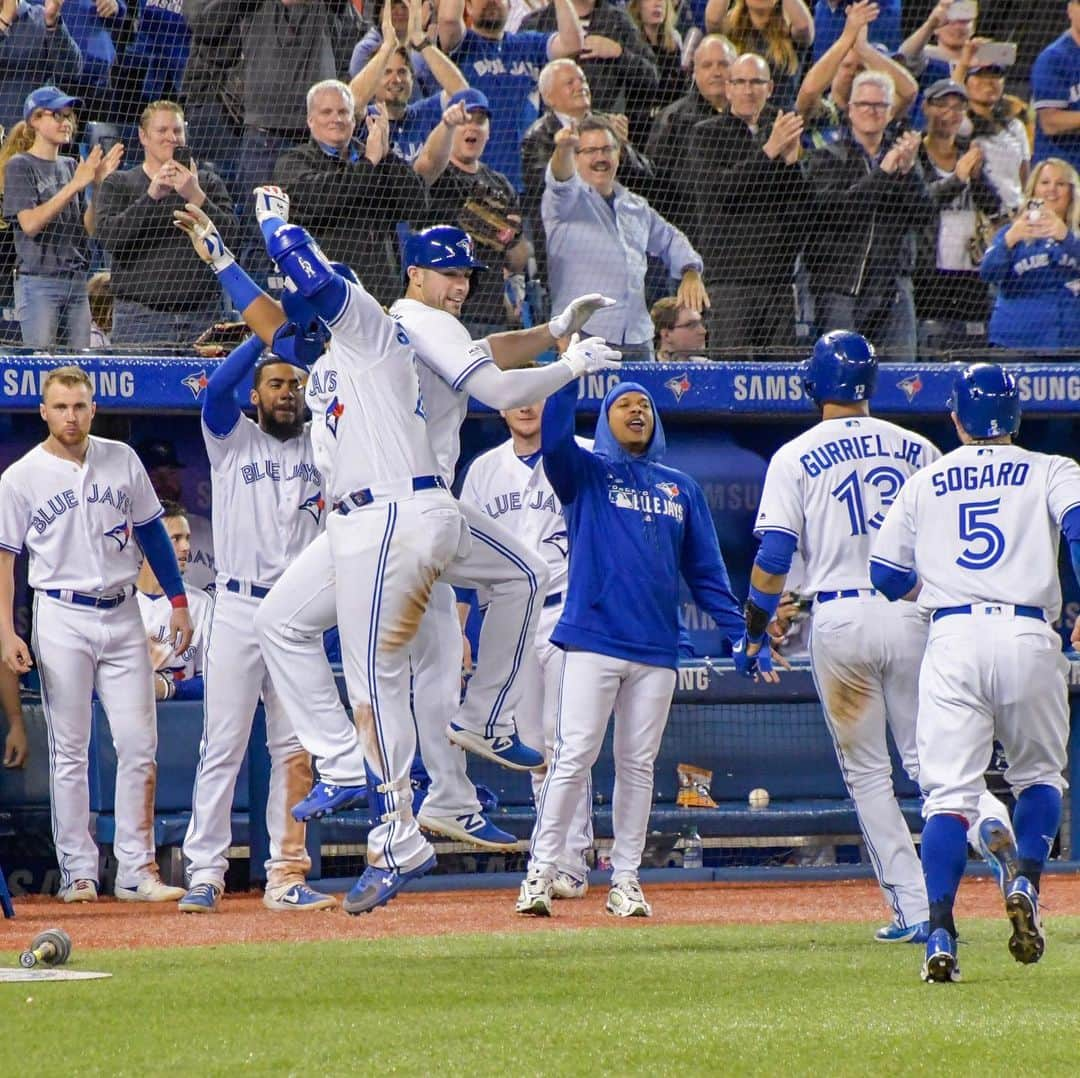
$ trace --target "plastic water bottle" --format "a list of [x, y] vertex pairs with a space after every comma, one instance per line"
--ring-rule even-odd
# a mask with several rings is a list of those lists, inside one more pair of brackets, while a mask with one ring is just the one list
[[703, 843], [696, 827], [691, 826], [683, 842], [683, 868], [689, 870], [703, 868]]

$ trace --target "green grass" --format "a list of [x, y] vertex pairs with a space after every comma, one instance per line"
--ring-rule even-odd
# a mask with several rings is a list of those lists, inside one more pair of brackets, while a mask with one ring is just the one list
[[868, 925], [670, 928], [625, 923], [598, 930], [311, 944], [236, 945], [211, 948], [82, 953], [75, 968], [108, 970], [113, 980], [80, 983], [0, 984], [0, 1075], [336, 1075], [390, 1072], [408, 1074], [692, 1074], [873, 1075], [1077, 1074], [1080, 1062], [1080, 918], [1053, 918], [1047, 955], [1041, 965], [1021, 968], [1006, 953], [1007, 923], [969, 920], [960, 954], [964, 984], [926, 985], [920, 982], [921, 947], [874, 945]]

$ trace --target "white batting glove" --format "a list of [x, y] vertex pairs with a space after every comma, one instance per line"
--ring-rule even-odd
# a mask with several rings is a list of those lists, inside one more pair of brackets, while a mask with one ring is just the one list
[[579, 332], [594, 313], [598, 310], [615, 305], [615, 300], [593, 292], [577, 298], [570, 302], [562, 312], [549, 321], [548, 329], [552, 336], [557, 339]]
[[601, 337], [590, 337], [583, 340], [575, 333], [561, 359], [569, 364], [576, 377], [606, 369], [618, 368], [621, 364], [621, 352], [608, 346]]
[[260, 225], [268, 218], [278, 218], [287, 223], [289, 218], [289, 210], [290, 204], [289, 197], [283, 189], [275, 186], [259, 186], [254, 189], [255, 201], [255, 215]]

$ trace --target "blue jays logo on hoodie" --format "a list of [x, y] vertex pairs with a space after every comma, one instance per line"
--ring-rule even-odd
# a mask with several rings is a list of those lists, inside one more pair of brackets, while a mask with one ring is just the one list
[[300, 503], [299, 510], [304, 511], [309, 513], [317, 524], [320, 523], [325, 506], [325, 502], [320, 491], [316, 493]]
[[131, 532], [131, 528], [129, 522], [125, 520], [104, 533], [106, 537], [111, 538], [117, 542], [119, 550], [123, 551], [126, 547], [130, 538]]
[[678, 485], [672, 482], [665, 481], [657, 483], [656, 487], [669, 498], [674, 499], [678, 497], [680, 492]]
[[336, 434], [339, 421], [344, 411], [344, 406], [339, 400], [337, 396], [334, 396], [325, 409], [325, 420], [328, 431], [336, 438]]

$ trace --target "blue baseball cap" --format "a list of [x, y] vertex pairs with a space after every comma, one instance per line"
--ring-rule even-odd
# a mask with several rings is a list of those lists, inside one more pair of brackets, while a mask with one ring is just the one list
[[452, 106], [460, 102], [464, 102], [467, 112], [482, 110], [489, 115], [491, 111], [488, 97], [481, 91], [476, 89], [468, 88], [457, 92], [450, 97], [448, 106]]
[[23, 121], [28, 120], [35, 110], [42, 109], [57, 111], [82, 104], [79, 98], [66, 94], [56, 86], [48, 85], [34, 90], [26, 97], [23, 110]]

